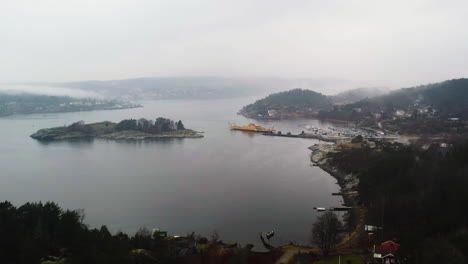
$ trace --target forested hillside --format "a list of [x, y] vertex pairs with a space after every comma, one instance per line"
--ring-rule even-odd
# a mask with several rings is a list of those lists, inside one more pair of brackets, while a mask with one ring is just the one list
[[340, 105], [335, 105], [332, 110], [322, 110], [317, 117], [325, 119], [334, 119], [352, 121], [361, 126], [378, 127], [382, 126], [389, 130], [402, 133], [417, 134], [460, 133], [468, 132], [468, 79], [456, 79], [438, 83], [409, 88], [400, 89], [378, 97], [365, 99], [352, 104]]
[[331, 105], [331, 100], [326, 96], [310, 90], [294, 89], [293, 90], [272, 94], [249, 105], [240, 110], [240, 114], [249, 117], [277, 118], [301, 116], [308, 115], [313, 116], [319, 109], [328, 109]]

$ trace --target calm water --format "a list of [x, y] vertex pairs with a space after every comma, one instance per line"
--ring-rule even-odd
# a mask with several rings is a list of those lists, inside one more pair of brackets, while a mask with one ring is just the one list
[[[159, 101], [143, 102], [144, 108], [122, 110], [17, 116], [0, 119], [0, 200], [10, 200], [17, 206], [29, 201], [54, 201], [64, 208], [84, 209], [86, 214], [85, 222], [94, 228], [104, 224], [114, 231], [121, 230], [132, 233], [142, 226], [150, 228], [158, 227], [172, 234], [183, 234], [193, 231], [209, 236], [216, 230], [224, 241], [234, 241], [259, 244], [258, 234], [262, 231], [276, 230], [275, 243], [307, 242], [311, 225], [317, 215], [313, 206], [338, 206], [342, 198], [330, 195], [339, 190], [335, 179], [317, 167], [310, 167], [308, 146], [315, 144], [317, 140], [270, 137], [238, 131], [231, 131], [227, 128], [229, 120], [243, 125], [251, 121], [236, 114], [237, 110], [254, 99], [241, 99], [204, 101]], [[160, 116], [183, 120], [186, 127], [205, 132], [205, 138], [143, 141], [136, 142], [99, 140], [54, 142], [45, 144], [28, 138], [36, 129], [58, 126], [81, 120], [88, 123], [105, 120], [116, 121], [127, 118], [155, 118]], [[300, 132], [302, 123], [318, 126], [330, 126], [314, 120], [295, 120], [265, 123], [260, 123], [283, 131]]]

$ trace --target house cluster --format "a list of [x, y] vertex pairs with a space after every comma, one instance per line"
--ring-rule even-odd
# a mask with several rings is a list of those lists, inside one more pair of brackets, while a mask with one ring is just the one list
[[402, 118], [414, 116], [416, 115], [422, 117], [430, 117], [434, 116], [437, 112], [437, 110], [433, 108], [433, 107], [429, 105], [425, 105], [417, 103], [412, 104], [414, 105], [409, 105], [407, 109], [396, 109], [394, 113], [394, 118]]
[[[391, 118], [396, 119], [406, 118], [414, 116], [425, 117], [430, 117], [434, 116], [438, 111], [431, 106], [422, 104], [416, 102], [415, 103], [405, 108], [397, 108], [390, 110], [383, 110], [380, 106], [375, 109], [368, 109], [370, 116], [377, 120], [382, 118], [386, 116]], [[353, 111], [355, 113], [361, 113], [368, 112], [360, 108], [354, 108]]]

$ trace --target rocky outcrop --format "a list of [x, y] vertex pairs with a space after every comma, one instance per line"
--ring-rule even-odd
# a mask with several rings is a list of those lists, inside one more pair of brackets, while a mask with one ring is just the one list
[[39, 140], [51, 140], [58, 139], [64, 137], [67, 133], [66, 127], [55, 127], [57, 128], [41, 129], [39, 130], [35, 133], [30, 136], [32, 138]]

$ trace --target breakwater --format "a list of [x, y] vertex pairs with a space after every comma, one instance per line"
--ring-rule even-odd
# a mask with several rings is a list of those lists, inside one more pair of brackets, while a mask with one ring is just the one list
[[349, 138], [344, 137], [328, 136], [306, 133], [303, 132], [299, 134], [292, 134], [288, 131], [285, 135], [280, 131], [276, 133], [272, 132], [268, 133], [262, 133], [262, 135], [269, 136], [285, 137], [298, 138], [304, 138], [317, 139], [323, 141], [332, 142], [336, 142], [348, 139]]

